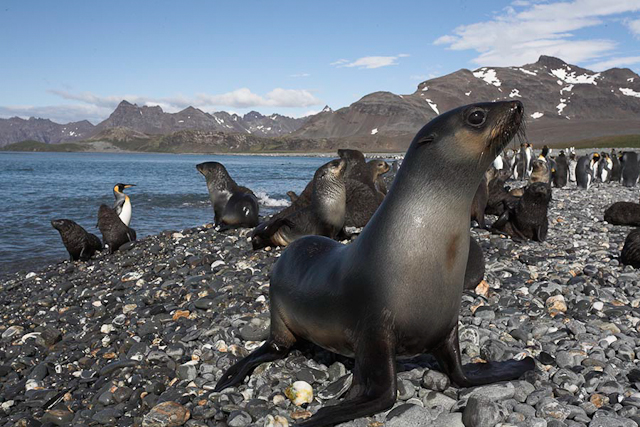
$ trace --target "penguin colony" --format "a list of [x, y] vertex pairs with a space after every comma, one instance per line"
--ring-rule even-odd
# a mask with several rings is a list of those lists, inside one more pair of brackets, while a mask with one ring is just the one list
[[[339, 149], [338, 160], [333, 160], [320, 167], [313, 178], [299, 195], [292, 191], [287, 192], [292, 204], [260, 222], [258, 200], [251, 190], [236, 183], [221, 163], [209, 162], [199, 164], [195, 167], [205, 178], [215, 216], [215, 225], [219, 231], [241, 227], [254, 228], [250, 234], [254, 250], [272, 246], [287, 246], [298, 238], [307, 235], [319, 235], [337, 239], [349, 239], [353, 232], [365, 226], [383, 201], [390, 183], [384, 176], [389, 170], [398, 170], [398, 161], [391, 165], [382, 160], [366, 160], [364, 154], [357, 150]], [[574, 148], [561, 150], [557, 156], [552, 156], [552, 150], [545, 145], [536, 157], [532, 144], [523, 143], [518, 150], [511, 148], [496, 157], [479, 186], [473, 201], [470, 216], [471, 223], [493, 232], [508, 235], [517, 240], [545, 241], [548, 226], [547, 211], [551, 198], [551, 186], [560, 188], [572, 183], [587, 191], [595, 183], [619, 182], [632, 188], [637, 185], [640, 177], [640, 160], [636, 152], [597, 152], [577, 157]], [[124, 191], [136, 185], [119, 183], [113, 187], [114, 203], [112, 207], [100, 205], [97, 226], [102, 235], [102, 241], [74, 221], [67, 219], [52, 219], [51, 224], [60, 234], [62, 241], [72, 260], [87, 260], [105, 247], [111, 254], [123, 245], [136, 240], [136, 231], [129, 226], [132, 216], [131, 198]], [[640, 203], [622, 201], [613, 204], [605, 211], [605, 221], [615, 225], [628, 225], [640, 227]], [[505, 183], [512, 178], [529, 182], [525, 188], [511, 188]], [[640, 238], [628, 239], [627, 246], [640, 247]], [[485, 214], [499, 216], [490, 227], [486, 222]], [[640, 253], [628, 250], [626, 258], [628, 264], [634, 265], [628, 253]], [[333, 173], [325, 173], [329, 165], [333, 166]]]

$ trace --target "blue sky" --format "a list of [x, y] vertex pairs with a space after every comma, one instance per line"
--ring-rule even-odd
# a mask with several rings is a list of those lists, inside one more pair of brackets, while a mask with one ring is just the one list
[[148, 105], [159, 105], [173, 113], [191, 104], [206, 111], [232, 111], [242, 114], [251, 110], [297, 116], [319, 111], [326, 104], [335, 109], [347, 106], [368, 93], [383, 90], [400, 94], [413, 92], [418, 82], [465, 68], [518, 65], [534, 62], [541, 53], [556, 56], [576, 65], [599, 70], [621, 65], [640, 73], [640, 0], [506, 1], [343, 1], [186, 1], [178, 2], [148, 1], [4, 1], [0, 5], [0, 116], [43, 117], [62, 122], [87, 118], [95, 123], [107, 117], [121, 99]]

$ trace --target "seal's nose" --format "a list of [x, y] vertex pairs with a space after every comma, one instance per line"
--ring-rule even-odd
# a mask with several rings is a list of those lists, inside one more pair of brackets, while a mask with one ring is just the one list
[[523, 114], [524, 110], [523, 104], [519, 101], [513, 101], [512, 105], [512, 109], [516, 111], [519, 115]]

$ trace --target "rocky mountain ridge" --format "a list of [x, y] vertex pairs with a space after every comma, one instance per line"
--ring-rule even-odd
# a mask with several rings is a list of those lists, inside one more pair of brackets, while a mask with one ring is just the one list
[[[49, 143], [56, 143], [81, 139], [126, 141], [165, 136], [169, 139], [183, 138], [182, 131], [200, 131], [209, 136], [206, 140], [208, 145], [217, 147], [220, 141], [232, 141], [223, 151], [231, 151], [246, 147], [245, 143], [236, 144], [241, 137], [218, 137], [217, 133], [247, 135], [259, 138], [275, 138], [274, 144], [261, 142], [258, 146], [282, 146], [283, 136], [287, 149], [302, 150], [311, 145], [311, 150], [339, 147], [349, 147], [372, 151], [403, 151], [408, 145], [416, 131], [438, 114], [458, 106], [478, 102], [518, 99], [524, 103], [527, 114], [527, 132], [530, 142], [540, 146], [544, 144], [555, 145], [607, 136], [640, 135], [640, 76], [628, 68], [615, 68], [600, 72], [594, 72], [548, 56], [541, 56], [537, 62], [517, 67], [483, 67], [473, 71], [465, 69], [420, 83], [414, 93], [399, 95], [388, 92], [374, 92], [363, 97], [349, 106], [334, 111], [327, 106], [319, 114], [297, 119], [275, 114], [268, 116], [253, 111], [242, 116], [225, 112], [207, 113], [191, 106], [177, 113], [165, 113], [160, 106], [138, 106], [123, 100], [110, 116], [95, 127], [86, 121], [61, 125], [42, 119], [0, 119], [0, 146], [26, 139]], [[316, 146], [307, 142], [317, 140]], [[294, 141], [306, 141], [300, 145]]]

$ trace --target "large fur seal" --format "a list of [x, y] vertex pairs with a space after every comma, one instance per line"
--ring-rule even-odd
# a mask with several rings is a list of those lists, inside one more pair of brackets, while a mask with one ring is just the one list
[[613, 225], [624, 225], [640, 227], [640, 204], [631, 202], [625, 202], [623, 201], [614, 203], [605, 210], [604, 215], [604, 220]]
[[308, 235], [317, 235], [335, 238], [344, 226], [346, 205], [346, 189], [344, 181], [344, 174], [347, 162], [341, 159], [332, 161], [319, 168], [314, 175], [311, 202], [308, 206], [295, 211], [284, 217], [273, 218], [254, 230], [251, 236], [253, 249], [259, 249], [269, 246], [286, 246], [300, 237]]
[[622, 154], [621, 162], [622, 166], [622, 184], [627, 187], [635, 187], [638, 182], [640, 174], [640, 166], [638, 162], [638, 157], [637, 153], [628, 151]]
[[540, 182], [531, 184], [525, 188], [523, 195], [514, 207], [506, 209], [505, 211], [492, 226], [492, 229], [509, 235], [516, 239], [527, 239], [541, 242], [546, 239], [548, 228], [548, 206], [551, 199], [551, 188], [549, 184]]
[[254, 227], [258, 224], [259, 206], [257, 198], [251, 190], [245, 187], [239, 186], [231, 177], [224, 166], [218, 162], [205, 162], [197, 165], [196, 169], [205, 177], [210, 198], [214, 211], [215, 225], [225, 228]]
[[57, 219], [51, 221], [51, 225], [60, 233], [63, 243], [69, 254], [72, 261], [80, 260], [85, 261], [90, 259], [96, 251], [102, 250], [102, 244], [100, 240], [96, 235], [89, 233], [81, 226], [72, 220], [66, 219]]
[[323, 408], [299, 425], [305, 427], [330, 425], [379, 412], [392, 406], [396, 400], [396, 357], [432, 352], [444, 370], [458, 386], [468, 387], [517, 378], [535, 366], [532, 358], [462, 366], [458, 338], [458, 319], [469, 248], [469, 216], [471, 201], [482, 176], [492, 161], [519, 129], [523, 119], [523, 107], [519, 101], [468, 105], [439, 115], [420, 130], [409, 147], [404, 161], [386, 198], [362, 233], [353, 243], [346, 245], [324, 237], [310, 236], [297, 240], [284, 251], [271, 272], [270, 299], [271, 326], [269, 338], [262, 346], [230, 368], [216, 384], [216, 391], [238, 384], [259, 364], [284, 357], [294, 343], [300, 339], [312, 342], [329, 350], [356, 359], [353, 382], [345, 400], [334, 406]]
[[640, 268], [640, 229], [635, 229], [630, 232], [626, 238], [623, 248], [621, 252], [620, 260], [623, 264], [632, 266], [635, 268]]
[[103, 243], [109, 247], [109, 253], [113, 253], [126, 243], [136, 240], [136, 231], [123, 223], [114, 209], [104, 204], [99, 208], [97, 225], [103, 237]]

